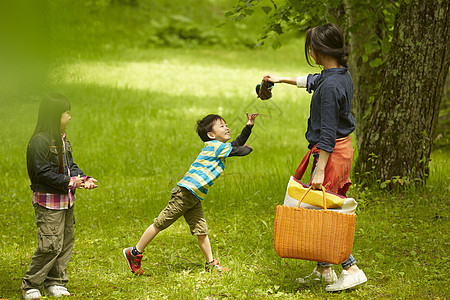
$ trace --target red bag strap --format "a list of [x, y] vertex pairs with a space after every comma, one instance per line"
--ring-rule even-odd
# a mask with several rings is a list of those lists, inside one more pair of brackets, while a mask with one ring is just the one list
[[309, 150], [303, 158], [294, 175], [294, 178], [301, 180], [308, 166], [310, 157], [313, 152], [314, 147], [313, 149]]

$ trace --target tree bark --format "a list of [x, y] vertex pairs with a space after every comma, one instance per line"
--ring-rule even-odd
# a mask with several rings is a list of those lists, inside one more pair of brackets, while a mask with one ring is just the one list
[[[373, 11], [378, 9], [382, 9], [382, 6], [376, 7], [368, 1], [352, 0], [345, 0], [343, 1], [347, 17], [347, 25], [345, 30], [349, 37], [348, 47], [351, 51], [348, 62], [354, 85], [354, 91], [352, 103], [352, 112], [357, 123], [355, 134], [355, 138], [357, 149], [361, 147], [362, 135], [361, 131], [369, 120], [366, 115], [370, 110], [379, 80], [380, 67], [375, 68], [370, 66], [368, 62], [363, 60], [363, 54], [365, 54], [365, 44], [377, 43], [376, 39], [383, 39], [386, 33], [378, 25], [383, 24], [384, 20], [381, 13]], [[368, 61], [372, 60], [380, 55], [381, 48], [368, 54]], [[369, 15], [368, 11], [372, 12]]]
[[369, 121], [363, 128], [361, 143], [355, 169], [360, 181], [369, 176], [383, 181], [392, 179], [396, 176], [409, 179], [423, 184], [427, 177], [432, 144], [432, 138], [437, 123], [444, 85], [449, 69], [449, 33], [450, 20], [449, 4], [448, 0], [411, 0], [408, 4], [402, 3], [395, 21], [392, 44], [388, 60], [384, 67], [385, 72], [382, 77], [380, 96], [376, 99]]

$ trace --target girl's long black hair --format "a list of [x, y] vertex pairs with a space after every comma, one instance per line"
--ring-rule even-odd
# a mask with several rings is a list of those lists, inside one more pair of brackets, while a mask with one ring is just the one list
[[35, 130], [31, 138], [40, 133], [45, 133], [50, 136], [51, 144], [54, 144], [57, 148], [59, 164], [59, 173], [63, 173], [63, 144], [61, 136], [61, 117], [64, 112], [70, 111], [71, 107], [70, 103], [67, 98], [63, 95], [59, 93], [49, 93], [42, 99], [39, 110], [38, 118]]
[[347, 65], [348, 56], [351, 52], [344, 46], [344, 38], [342, 32], [339, 27], [331, 23], [328, 23], [323, 25], [315, 27], [311, 29], [307, 32], [305, 44], [305, 56], [308, 64], [312, 66], [310, 59], [309, 60], [311, 47], [315, 53], [323, 55], [327, 55], [336, 58], [339, 64], [343, 66]]

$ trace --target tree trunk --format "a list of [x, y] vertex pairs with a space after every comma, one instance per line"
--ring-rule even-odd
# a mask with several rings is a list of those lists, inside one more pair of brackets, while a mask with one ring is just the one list
[[441, 104], [440, 110], [440, 114], [438, 122], [433, 139], [434, 146], [448, 148], [450, 151], [450, 77], [448, 76], [445, 84], [443, 100]]
[[[366, 53], [365, 45], [377, 43], [379, 45], [378, 39], [383, 39], [386, 33], [381, 29], [379, 25], [384, 23], [383, 14], [373, 10], [383, 9], [382, 6], [375, 7], [368, 1], [343, 0], [347, 18], [347, 25], [345, 29], [349, 37], [349, 41], [348, 46], [351, 51], [348, 62], [354, 85], [354, 93], [352, 103], [352, 114], [354, 115], [357, 125], [355, 133], [355, 137], [357, 149], [361, 148], [362, 134], [361, 130], [368, 121], [367, 114], [370, 110], [379, 80], [380, 67], [371, 67], [368, 62], [379, 56], [381, 48], [370, 53]], [[367, 54], [367, 61], [363, 61], [363, 54]], [[371, 14], [366, 13], [370, 10]]]
[[402, 3], [395, 22], [392, 44], [388, 60], [384, 65], [385, 71], [382, 77], [380, 96], [375, 100], [375, 104], [369, 121], [361, 133], [361, 145], [355, 169], [361, 181], [369, 175], [382, 181], [389, 180], [397, 176], [415, 181], [423, 184], [427, 177], [432, 144], [432, 138], [437, 123], [444, 85], [449, 69], [449, 33], [450, 21], [449, 2], [445, 0], [411, 0], [408, 4]]

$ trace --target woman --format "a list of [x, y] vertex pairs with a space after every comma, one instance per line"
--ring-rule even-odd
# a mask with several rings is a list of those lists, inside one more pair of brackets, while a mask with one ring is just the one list
[[[298, 169], [294, 177], [300, 180], [306, 168], [310, 154], [314, 156], [313, 168], [310, 183], [313, 189], [319, 189], [323, 186], [328, 190], [345, 196], [351, 183], [349, 176], [353, 158], [353, 150], [350, 135], [355, 129], [356, 123], [351, 113], [351, 102], [353, 94], [353, 85], [351, 76], [348, 70], [347, 59], [350, 52], [345, 48], [343, 35], [341, 31], [336, 25], [329, 23], [324, 25], [315, 27], [308, 31], [305, 44], [305, 54], [308, 64], [312, 66], [310, 59], [311, 56], [317, 64], [323, 66], [323, 71], [319, 74], [311, 74], [307, 76], [293, 77], [282, 77], [271, 74], [265, 76], [264, 80], [274, 83], [286, 83], [306, 88], [308, 92], [314, 91], [311, 100], [306, 138], [309, 143], [309, 150]], [[356, 266], [356, 261], [351, 254], [347, 261], [342, 264], [343, 270], [338, 280], [331, 264], [323, 263], [318, 263], [312, 274], [304, 278], [298, 278], [299, 282], [304, 283], [323, 279], [327, 284], [326, 291], [338, 291], [354, 287], [367, 281], [366, 274]]]

